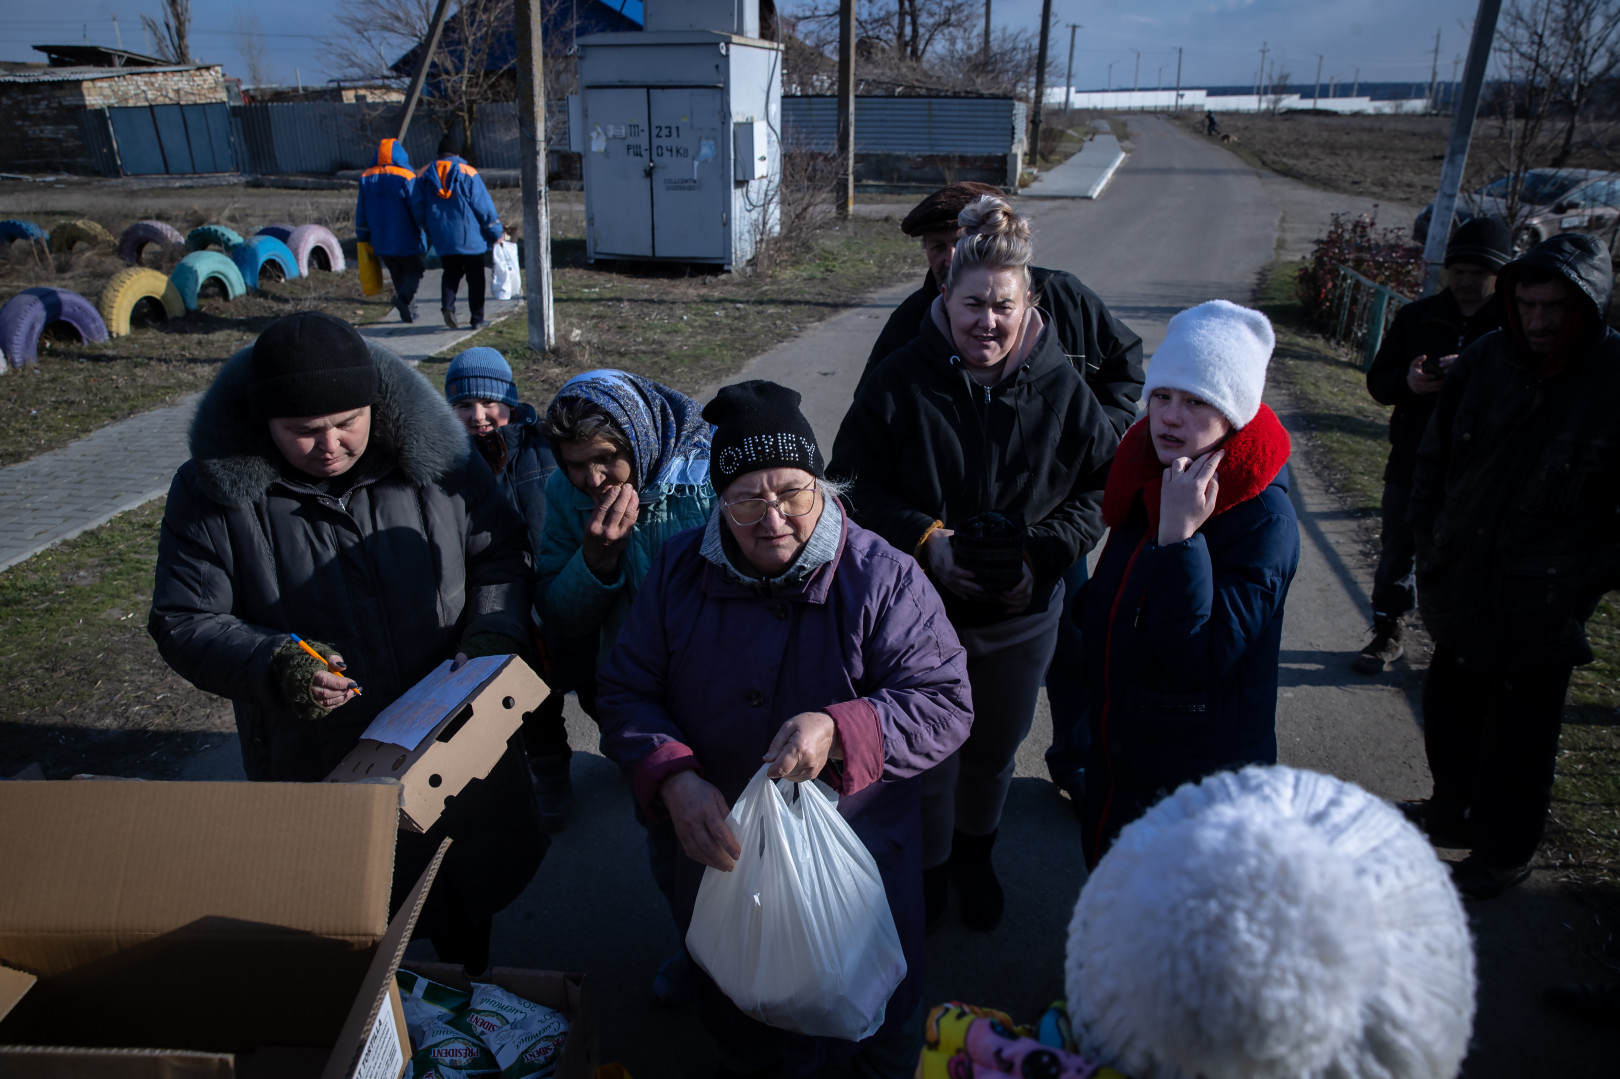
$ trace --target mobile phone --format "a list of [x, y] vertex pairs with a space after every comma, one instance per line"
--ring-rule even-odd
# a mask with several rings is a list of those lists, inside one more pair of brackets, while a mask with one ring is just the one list
[[1420, 362], [1419, 369], [1424, 375], [1438, 377], [1443, 376], [1445, 372], [1438, 357], [1426, 357]]

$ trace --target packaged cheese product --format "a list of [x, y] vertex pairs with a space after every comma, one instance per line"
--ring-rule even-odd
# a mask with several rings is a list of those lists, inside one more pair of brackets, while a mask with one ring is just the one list
[[494, 1056], [503, 1079], [545, 1079], [553, 1074], [568, 1033], [568, 1023], [561, 1013], [523, 999], [493, 984], [474, 983], [470, 1003], [457, 1021], [477, 1031]]

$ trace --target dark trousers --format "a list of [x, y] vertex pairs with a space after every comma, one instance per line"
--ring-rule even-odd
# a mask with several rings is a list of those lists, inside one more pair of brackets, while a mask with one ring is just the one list
[[1467, 813], [1475, 838], [1474, 851], [1494, 868], [1505, 869], [1529, 863], [1538, 847], [1550, 803], [1563, 706], [1572, 671], [1571, 667], [1511, 672], [1465, 667], [1451, 649], [1437, 643], [1424, 684], [1422, 705], [1427, 758], [1434, 778], [1433, 804], [1444, 815]]
[[1375, 571], [1372, 595], [1372, 605], [1375, 618], [1391, 618], [1403, 616], [1414, 608], [1416, 596], [1414, 571], [1415, 547], [1413, 531], [1407, 520], [1411, 489], [1410, 482], [1386, 479], [1383, 490], [1382, 513], [1381, 554]]
[[482, 319], [485, 311], [485, 278], [484, 255], [442, 255], [440, 257], [443, 272], [441, 288], [443, 310], [455, 312], [457, 294], [461, 281], [465, 277], [467, 284], [469, 314], [475, 319]]
[[402, 309], [408, 307], [414, 299], [424, 273], [424, 264], [421, 256], [379, 256], [388, 271], [395, 290], [395, 304]]
[[1058, 630], [1056, 647], [1045, 678], [1053, 728], [1053, 743], [1044, 755], [1052, 782], [1063, 787], [1074, 783], [1083, 773], [1090, 742], [1090, 729], [1084, 673], [1084, 658], [1077, 618], [1082, 588], [1088, 578], [1087, 562], [1082, 557], [1063, 577], [1065, 589], [1064, 608]]

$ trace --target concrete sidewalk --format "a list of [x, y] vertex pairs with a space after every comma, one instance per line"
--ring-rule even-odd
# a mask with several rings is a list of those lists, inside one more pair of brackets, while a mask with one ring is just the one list
[[[188, 457], [186, 435], [201, 393], [193, 393], [167, 406], [108, 425], [65, 447], [0, 470], [0, 571], [57, 544], [166, 493], [174, 472]], [[434, 299], [439, 295], [441, 271], [431, 269], [424, 277], [417, 302], [422, 313], [417, 322], [406, 326], [392, 310], [384, 321], [359, 327], [363, 336], [387, 346], [407, 360], [416, 363], [452, 347], [474, 334], [466, 325], [465, 289], [458, 311], [459, 330], [444, 326]], [[523, 311], [523, 302], [490, 300], [486, 304], [486, 317], [492, 324]]]
[[[1080, 151], [1061, 164], [1042, 174], [1019, 195], [1026, 198], [1065, 198], [1094, 199], [1100, 196], [1126, 157], [1114, 134], [1100, 132], [1084, 144]], [[1107, 132], [1108, 125], [1106, 120], [1097, 122], [1100, 128]]]

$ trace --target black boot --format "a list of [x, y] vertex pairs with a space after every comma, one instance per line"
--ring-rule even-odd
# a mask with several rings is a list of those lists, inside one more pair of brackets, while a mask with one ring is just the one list
[[936, 928], [946, 912], [948, 900], [948, 884], [951, 865], [947, 862], [938, 866], [923, 870], [922, 876], [926, 931], [931, 932]]
[[441, 309], [446, 326], [452, 329], [457, 328], [455, 313], [457, 295], [456, 290], [447, 288], [441, 287]]
[[1353, 669], [1362, 674], [1374, 675], [1388, 672], [1397, 661], [1404, 656], [1404, 647], [1401, 642], [1404, 626], [1402, 616], [1375, 615], [1372, 639], [1360, 652], [1352, 662]]
[[979, 931], [990, 931], [998, 926], [1003, 914], [1005, 899], [1003, 890], [994, 872], [992, 852], [997, 832], [982, 836], [971, 836], [956, 830], [953, 837], [952, 855], [949, 863], [958, 894], [963, 922], [970, 928]]

